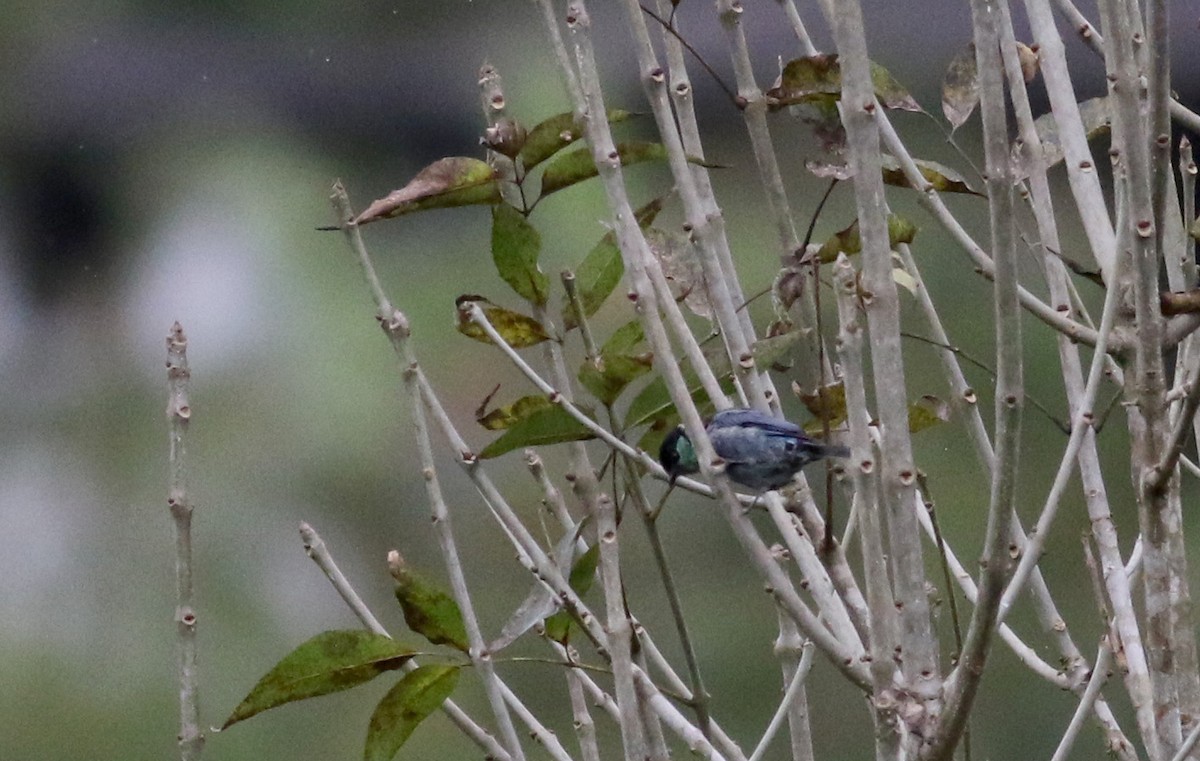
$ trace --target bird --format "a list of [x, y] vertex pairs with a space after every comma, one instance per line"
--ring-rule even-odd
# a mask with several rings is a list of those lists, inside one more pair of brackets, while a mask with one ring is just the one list
[[[735, 408], [718, 412], [705, 427], [718, 457], [725, 461], [725, 472], [732, 481], [750, 489], [761, 492], [779, 488], [789, 483], [797, 472], [807, 464], [828, 457], [848, 458], [852, 452], [846, 447], [822, 443], [807, 436], [801, 427], [793, 423], [753, 409]], [[669, 433], [660, 447], [659, 458], [672, 486], [679, 476], [699, 472], [699, 465], [695, 450], [681, 424]]]

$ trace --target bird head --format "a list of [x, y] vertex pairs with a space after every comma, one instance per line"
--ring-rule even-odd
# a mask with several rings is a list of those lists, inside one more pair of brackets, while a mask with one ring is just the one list
[[693, 446], [682, 425], [680, 425], [668, 433], [660, 448], [659, 457], [660, 463], [668, 474], [670, 484], [674, 485], [675, 480], [682, 475], [693, 474], [699, 471], [697, 456]]

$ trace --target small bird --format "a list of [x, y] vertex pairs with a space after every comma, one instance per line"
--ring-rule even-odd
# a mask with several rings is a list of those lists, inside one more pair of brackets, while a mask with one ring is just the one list
[[[786, 485], [801, 468], [810, 463], [826, 457], [847, 457], [851, 454], [848, 448], [819, 442], [806, 435], [800, 426], [753, 409], [737, 408], [719, 411], [705, 427], [717, 455], [726, 462], [726, 472], [732, 481], [756, 491], [766, 491]], [[681, 425], [668, 434], [660, 448], [659, 459], [672, 484], [680, 475], [693, 474], [699, 471], [696, 451]]]

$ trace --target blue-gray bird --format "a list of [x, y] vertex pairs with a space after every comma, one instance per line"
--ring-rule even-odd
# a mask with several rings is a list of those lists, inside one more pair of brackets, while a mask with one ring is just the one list
[[[756, 410], [739, 408], [719, 411], [705, 427], [717, 455], [726, 462], [726, 472], [732, 481], [755, 491], [776, 489], [786, 485], [801, 468], [810, 463], [828, 457], [848, 457], [851, 451], [845, 447], [822, 443], [807, 436], [798, 425]], [[672, 484], [678, 476], [699, 472], [699, 466], [695, 450], [682, 425], [667, 435], [660, 449], [659, 458]]]

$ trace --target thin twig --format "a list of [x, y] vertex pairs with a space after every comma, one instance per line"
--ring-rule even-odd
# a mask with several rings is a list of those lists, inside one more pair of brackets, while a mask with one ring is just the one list
[[1151, 758], [1172, 754], [1182, 741], [1180, 707], [1173, 656], [1181, 634], [1194, 639], [1194, 631], [1178, 632], [1172, 619], [1178, 612], [1172, 602], [1178, 584], [1186, 584], [1168, 535], [1180, 521], [1177, 508], [1178, 481], [1171, 490], [1147, 488], [1154, 466], [1162, 462], [1168, 428], [1163, 352], [1163, 317], [1158, 303], [1162, 214], [1155, 215], [1155, 187], [1151, 148], [1159, 124], [1147, 124], [1145, 106], [1156, 112], [1166, 105], [1154, 102], [1164, 96], [1152, 81], [1149, 104], [1142, 92], [1146, 84], [1140, 49], [1146, 36], [1141, 15], [1118, 0], [1102, 0], [1097, 4], [1108, 32], [1105, 59], [1113, 116], [1112, 155], [1122, 179], [1125, 203], [1118, 216], [1118, 230], [1130, 261], [1122, 285], [1132, 291], [1134, 343], [1132, 380], [1127, 385], [1127, 414], [1140, 531], [1144, 540], [1143, 582], [1145, 646], [1150, 673], [1151, 705], [1138, 713], [1152, 716], [1153, 726], [1141, 728]]
[[1119, 289], [1111, 288], [1107, 291], [1096, 346], [1084, 391], [1077, 404], [1078, 414], [1072, 425], [1072, 432], [1036, 527], [1009, 582], [1000, 605], [998, 621], [1003, 621], [1017, 596], [1040, 558], [1052, 523], [1084, 439], [1084, 433], [1092, 424], [1094, 415], [1092, 411], [1100, 383], [1108, 341], [1116, 315]]
[[577, 288], [575, 274], [569, 270], [564, 270], [561, 274], [561, 280], [577, 322], [583, 342], [587, 360], [595, 365], [599, 362], [599, 353]]
[[671, 572], [657, 524], [653, 517], [654, 511], [642, 489], [640, 476], [635, 462], [625, 459], [626, 470], [625, 485], [646, 530], [652, 553], [667, 597], [673, 620], [679, 638], [690, 680], [691, 699], [690, 703], [696, 714], [698, 725], [707, 738], [710, 733], [710, 698], [705, 688], [696, 653], [673, 576]]
[[[957, 355], [972, 365], [984, 371], [993, 381], [997, 378], [995, 371], [979, 360], [973, 357], [967, 352], [959, 347], [938, 341], [913, 333], [901, 331], [901, 337], [912, 339], [937, 347]], [[1026, 392], [1024, 399], [1040, 412], [1064, 434], [1069, 435], [1071, 427], [1052, 413], [1048, 408]]]
[[376, 634], [387, 636], [391, 636], [368, 607], [336, 563], [323, 539], [311, 525], [302, 521], [299, 527], [299, 533], [307, 556], [316, 563], [327, 579], [354, 614], [367, 629]]
[[1061, 738], [1050, 761], [1066, 761], [1087, 717], [1091, 713], [1103, 687], [1108, 678], [1112, 662], [1112, 650], [1104, 637], [1101, 642], [1090, 679], [1068, 726]]
[[1151, 472], [1146, 478], [1146, 488], [1159, 491], [1165, 489], [1175, 469], [1184, 447], [1193, 429], [1193, 424], [1197, 411], [1200, 407], [1200, 375], [1192, 373], [1183, 405], [1170, 433], [1162, 459], [1154, 465]]
[[918, 474], [918, 480], [923, 496], [923, 503], [927, 511], [939, 557], [939, 564], [942, 571], [951, 617], [951, 625], [955, 640], [954, 660], [957, 661], [963, 647], [963, 636], [955, 589], [952, 578], [949, 560], [947, 556], [947, 547], [937, 517], [936, 507], [930, 490], [926, 474], [922, 470]]
[[720, 76], [682, 35], [678, 33], [673, 24], [662, 18], [653, 10], [644, 5], [640, 5], [641, 10], [657, 22], [664, 30], [675, 38], [697, 61], [726, 95], [735, 108], [743, 107], [734, 91], [728, 86]]
[[1172, 761], [1185, 761], [1189, 756], [1192, 750], [1200, 739], [1200, 724], [1197, 724], [1190, 732], [1187, 737], [1181, 745], [1177, 753], [1173, 756]]
[[[1071, 28], [1077, 30], [1079, 36], [1088, 48], [1101, 57], [1104, 57], [1104, 38], [1093, 24], [1089, 22], [1070, 0], [1054, 0], [1056, 10], [1066, 19]], [[1200, 115], [1185, 106], [1178, 99], [1170, 98], [1168, 105], [1171, 118], [1191, 132], [1200, 134]], [[1049, 22], [1053, 27], [1053, 20]]]
[[168, 507], [175, 524], [176, 542], [176, 607], [175, 612], [180, 708], [178, 743], [181, 761], [197, 761], [202, 754], [205, 738], [200, 726], [196, 634], [197, 616], [193, 601], [193, 580], [191, 524], [193, 509], [187, 487], [186, 433], [192, 412], [189, 400], [190, 371], [186, 355], [187, 339], [180, 324], [175, 321], [166, 339], [167, 358], [169, 449]]
[[[802, 638], [794, 622], [781, 610], [777, 609], [779, 635], [775, 643], [775, 653], [780, 662], [783, 684], [790, 685], [801, 675], [801, 665], [810, 660], [814, 650], [813, 646]], [[807, 691], [799, 687], [795, 695], [787, 701], [786, 714], [789, 725], [790, 755], [792, 761], [814, 761], [813, 742]], [[768, 747], [769, 728], [758, 744], [759, 749]]]
[[[1043, 660], [1036, 650], [1025, 642], [1007, 624], [1001, 623], [998, 628], [999, 635], [1017, 658], [1021, 662], [1038, 676], [1061, 689], [1067, 690], [1072, 689], [1071, 683], [1061, 671]], [[949, 543], [945, 543], [947, 560], [953, 576], [967, 601], [973, 604], [977, 598], [977, 588], [971, 575], [960, 562]], [[917, 506], [919, 520], [927, 536], [936, 542], [936, 536], [928, 514], [921, 506]]]
[[774, 737], [777, 733], [783, 722], [787, 718], [792, 705], [802, 693], [808, 675], [812, 666], [814, 651], [813, 647], [805, 647], [799, 664], [796, 669], [773, 716], [748, 761], [762, 761]]

